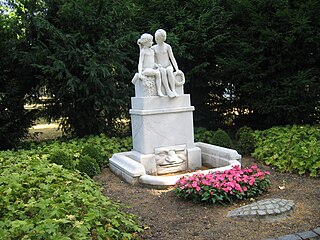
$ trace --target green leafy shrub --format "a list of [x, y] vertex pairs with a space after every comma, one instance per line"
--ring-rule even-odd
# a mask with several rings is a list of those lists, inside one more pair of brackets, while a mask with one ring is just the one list
[[218, 129], [214, 134], [212, 140], [212, 144], [215, 145], [228, 148], [231, 148], [232, 143], [231, 139], [227, 133], [223, 130], [222, 129]]
[[95, 136], [89, 136], [84, 138], [64, 139], [46, 142], [34, 143], [30, 144], [30, 149], [40, 154], [45, 155], [51, 155], [52, 152], [59, 151], [65, 152], [65, 153], [73, 158], [75, 162], [78, 162], [80, 156], [87, 155], [92, 156], [90, 157], [95, 158], [101, 167], [108, 164], [108, 159], [115, 153], [121, 152], [128, 151], [132, 148], [132, 141], [131, 137], [126, 137], [122, 138], [116, 137], [108, 137], [103, 134]]
[[294, 126], [279, 127], [275, 127], [262, 131], [255, 131], [254, 133], [256, 141], [256, 147], [252, 156], [268, 165], [272, 165], [282, 172], [297, 172], [300, 174], [310, 173], [310, 176], [316, 176], [320, 174], [320, 127], [307, 125], [303, 126], [293, 125]]
[[67, 169], [74, 169], [74, 161], [70, 156], [70, 155], [65, 152], [61, 150], [51, 153], [53, 154], [49, 157], [49, 160], [51, 163], [55, 163], [62, 166]]
[[223, 172], [216, 172], [205, 174], [201, 173], [197, 173], [191, 176], [185, 176], [179, 179], [177, 182], [174, 190], [176, 195], [181, 198], [198, 202], [204, 202], [222, 204], [224, 205], [232, 203], [237, 200], [258, 196], [269, 189], [270, 185], [269, 172], [262, 172], [256, 165], [242, 170], [239, 166], [234, 166], [231, 170], [227, 170]]
[[32, 239], [36, 240], [45, 239], [134, 239], [137, 234], [141, 230], [136, 223], [134, 215], [126, 214], [119, 210], [121, 206], [102, 195], [100, 187], [89, 178], [68, 170], [58, 165], [49, 163], [46, 159], [45, 155], [36, 154], [32, 151], [21, 151], [17, 152], [8, 151], [4, 152], [0, 152], [0, 167], [1, 171], [0, 178], [0, 233], [1, 239], [7, 240], [14, 239]]
[[242, 127], [238, 130], [236, 135], [237, 139], [237, 151], [243, 155], [249, 155], [254, 152], [255, 147], [255, 143], [256, 143], [253, 131], [250, 127], [245, 126], [243, 127]]
[[92, 177], [99, 174], [101, 172], [100, 169], [99, 165], [95, 159], [87, 155], [83, 155], [85, 156], [81, 156], [78, 163], [77, 168], [80, 172], [86, 173], [89, 177]]
[[99, 148], [93, 145], [89, 144], [85, 145], [81, 152], [82, 155], [87, 155], [96, 160], [97, 163], [99, 164], [100, 168], [103, 166], [106, 161]]
[[202, 142], [212, 144], [213, 140], [214, 131], [208, 130], [204, 128], [200, 127], [194, 129], [194, 136], [195, 142]]

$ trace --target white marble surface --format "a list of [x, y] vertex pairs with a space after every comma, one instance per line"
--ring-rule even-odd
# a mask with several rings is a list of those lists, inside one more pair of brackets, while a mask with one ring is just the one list
[[175, 98], [163, 97], [154, 96], [150, 97], [132, 97], [131, 100], [131, 104], [132, 110], [146, 110], [167, 109], [173, 109], [183, 107], [191, 107], [190, 96], [189, 94], [184, 94]]
[[153, 154], [155, 149], [154, 148], [172, 146], [181, 144], [185, 144], [188, 148], [194, 148], [193, 121], [193, 115], [194, 107], [190, 105], [190, 95], [186, 94], [187, 95], [182, 95], [175, 98], [161, 97], [132, 98], [132, 109], [130, 109], [132, 129], [133, 145], [133, 149], [143, 154]]

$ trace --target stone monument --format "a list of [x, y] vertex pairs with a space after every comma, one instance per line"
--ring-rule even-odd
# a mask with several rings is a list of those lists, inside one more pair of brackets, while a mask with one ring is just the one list
[[[133, 184], [141, 182], [141, 177], [146, 176], [157, 176], [165, 174], [188, 171], [199, 170], [202, 165], [201, 143], [195, 144], [194, 139], [193, 116], [194, 107], [191, 106], [190, 95], [184, 93], [183, 86], [185, 82], [185, 77], [183, 72], [179, 68], [170, 45], [165, 42], [166, 38], [166, 32], [162, 29], [158, 29], [155, 34], [156, 45], [152, 46], [153, 42], [153, 35], [146, 33], [141, 35], [137, 42], [140, 49], [138, 68], [138, 72], [134, 75], [132, 82], [135, 87], [135, 97], [131, 98], [131, 108], [129, 112], [131, 116], [133, 147], [132, 151], [114, 154], [110, 160], [110, 169], [116, 174], [120, 176], [128, 182]], [[204, 148], [209, 148], [206, 144]]]

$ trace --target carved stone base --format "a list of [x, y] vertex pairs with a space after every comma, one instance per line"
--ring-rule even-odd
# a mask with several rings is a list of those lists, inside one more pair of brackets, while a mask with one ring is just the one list
[[[144, 175], [157, 175], [169, 173], [173, 173], [188, 170], [192, 171], [195, 170], [199, 170], [201, 167], [201, 151], [199, 147], [195, 147], [190, 149], [177, 150], [176, 154], [182, 155], [182, 159], [180, 158], [174, 162], [174, 159], [166, 159], [172, 162], [159, 161], [159, 155], [164, 153], [162, 148], [160, 154], [157, 150], [157, 154], [142, 154], [134, 150], [127, 152], [118, 153], [114, 154], [110, 160], [110, 167], [112, 171], [123, 178], [130, 180], [126, 180], [126, 181], [130, 182], [134, 181], [133, 178]], [[175, 145], [170, 147], [166, 147], [165, 149], [177, 149]], [[160, 157], [168, 158], [169, 154], [163, 154], [165, 155]], [[130, 175], [132, 179], [131, 180], [129, 178]]]
[[[157, 90], [156, 89], [155, 77], [149, 77], [145, 76], [144, 79], [139, 79], [139, 74], [137, 73], [133, 76], [132, 82], [135, 86], [135, 97], [147, 97], [158, 96]], [[175, 74], [176, 80], [176, 84], [175, 89], [177, 94], [179, 95], [183, 95], [184, 93], [184, 76], [182, 72], [182, 75], [178, 74]], [[161, 90], [162, 88], [162, 93], [167, 94], [163, 85], [162, 84]]]
[[[116, 153], [109, 159], [111, 172], [113, 172], [127, 182], [131, 184], [145, 184], [152, 187], [161, 187], [174, 185], [180, 177], [195, 174], [193, 173], [173, 174], [167, 175], [157, 174], [158, 169], [156, 159], [156, 154], [144, 154], [134, 151], [130, 151], [128, 152]], [[204, 174], [219, 171], [221, 172], [230, 169], [234, 166], [241, 166], [241, 156], [234, 150], [220, 147], [204, 143], [196, 142], [194, 148], [190, 149], [187, 149], [187, 170], [198, 170], [201, 166], [206, 165], [210, 169], [200, 171]], [[177, 166], [173, 166], [172, 170], [181, 170], [179, 169], [174, 169]]]

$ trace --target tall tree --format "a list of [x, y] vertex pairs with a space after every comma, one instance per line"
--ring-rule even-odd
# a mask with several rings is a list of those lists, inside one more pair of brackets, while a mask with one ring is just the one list
[[232, 18], [230, 22], [230, 27], [234, 37], [226, 44], [230, 45], [220, 57], [220, 75], [223, 82], [229, 82], [234, 93], [231, 106], [238, 111], [235, 122], [240, 125], [248, 125], [258, 128], [266, 128], [274, 125], [297, 124], [316, 123], [320, 118], [320, 94], [320, 19], [318, 14], [320, 7], [319, 1], [313, 0], [303, 2], [295, 0], [290, 1], [264, 0], [250, 0], [245, 1], [229, 1], [225, 2], [225, 8], [232, 12]]
[[21, 62], [20, 55], [25, 49], [26, 45], [26, 39], [24, 29], [20, 19], [15, 12], [6, 1], [0, 1], [0, 71], [1, 72], [0, 79], [0, 149], [6, 149], [15, 147], [21, 138], [25, 137], [28, 133], [28, 129], [32, 124], [36, 116], [33, 111], [24, 110], [25, 96], [31, 91], [33, 84], [30, 79], [31, 72], [28, 67]]
[[49, 119], [55, 119], [62, 118], [62, 129], [66, 132], [70, 132], [80, 136], [110, 131], [116, 119], [122, 117], [123, 113], [127, 112], [127, 106], [129, 101], [130, 91], [128, 87], [132, 76], [128, 69], [133, 64], [129, 56], [131, 52], [128, 41], [133, 42], [131, 26], [131, 17], [134, 13], [134, 5], [128, 0], [118, 1], [88, 0], [48, 0], [46, 1], [33, 1], [33, 6], [31, 1], [21, 1], [27, 11], [21, 12], [21, 17], [27, 17], [26, 21], [28, 22], [27, 33], [30, 40], [30, 48], [23, 57], [24, 62], [30, 64], [37, 72], [34, 77], [39, 81], [39, 87], [45, 86], [47, 93], [51, 98], [47, 103], [45, 114]]

